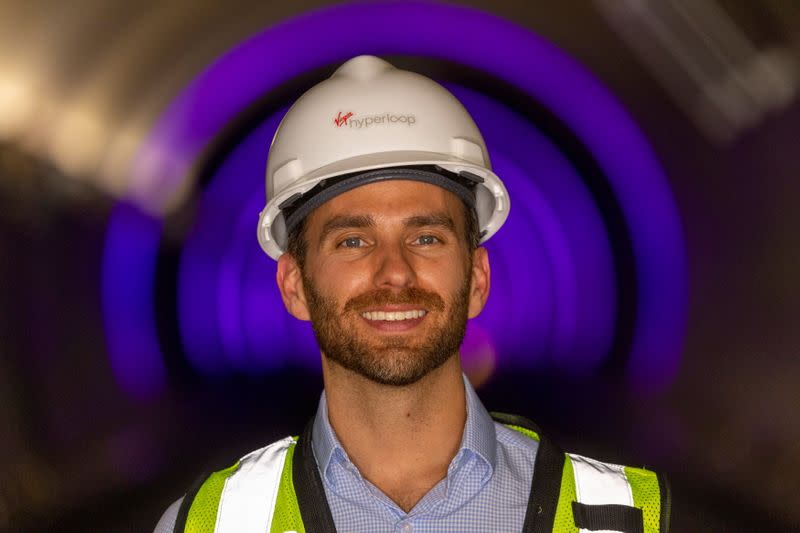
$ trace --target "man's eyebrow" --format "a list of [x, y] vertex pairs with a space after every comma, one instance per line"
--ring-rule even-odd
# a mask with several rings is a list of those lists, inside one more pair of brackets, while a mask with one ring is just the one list
[[323, 242], [328, 235], [336, 230], [347, 229], [373, 227], [375, 224], [374, 219], [368, 215], [337, 215], [327, 221], [323, 226], [319, 241]]
[[442, 213], [433, 213], [435, 214], [417, 215], [404, 219], [404, 226], [409, 227], [417, 228], [424, 227], [441, 227], [456, 233], [456, 227], [452, 217]]

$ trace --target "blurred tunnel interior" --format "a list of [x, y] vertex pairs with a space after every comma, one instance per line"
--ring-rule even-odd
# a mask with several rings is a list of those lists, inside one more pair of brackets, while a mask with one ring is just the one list
[[490, 410], [523, 414], [537, 422], [567, 450], [667, 472], [685, 531], [800, 531], [800, 157], [800, 4], [783, 0], [595, 0], [555, 2], [496, 0], [341, 2], [173, 1], [5, 0], [0, 3], [0, 287], [0, 531], [151, 531], [163, 511], [203, 472], [213, 471], [252, 449], [301, 430], [316, 408], [322, 384], [318, 352], [310, 327], [286, 314], [274, 281], [276, 265], [259, 249], [255, 226], [264, 203], [264, 174], [269, 143], [284, 113], [297, 97], [355, 55], [373, 54], [439, 81], [460, 99], [484, 134], [493, 165], [514, 201], [507, 227], [487, 244], [494, 272], [492, 294], [484, 314], [470, 322], [462, 351], [465, 371]]

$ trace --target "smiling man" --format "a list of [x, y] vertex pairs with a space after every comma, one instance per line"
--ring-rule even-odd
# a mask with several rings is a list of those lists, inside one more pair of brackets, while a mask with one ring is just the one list
[[488, 414], [462, 372], [459, 351], [468, 319], [480, 314], [488, 298], [491, 278], [488, 251], [480, 246], [506, 221], [510, 205], [507, 191], [491, 167], [483, 138], [466, 110], [447, 90], [426, 77], [398, 69], [374, 56], [359, 56], [345, 63], [331, 77], [309, 90], [286, 112], [270, 147], [267, 175], [267, 205], [260, 217], [258, 236], [263, 249], [278, 262], [277, 283], [289, 314], [311, 322], [321, 351], [324, 388], [316, 415], [298, 439], [289, 437], [246, 455], [231, 467], [208, 476], [166, 511], [155, 531], [228, 532], [560, 532], [597, 531], [652, 532], [668, 531], [669, 498], [662, 478], [649, 470], [613, 465], [561, 451], [523, 417]]

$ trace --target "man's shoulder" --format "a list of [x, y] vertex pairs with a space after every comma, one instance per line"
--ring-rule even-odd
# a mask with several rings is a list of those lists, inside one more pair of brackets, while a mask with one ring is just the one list
[[[255, 463], [262, 461], [270, 462], [270, 453], [285, 452], [289, 445], [295, 441], [295, 437], [285, 437], [240, 456], [238, 460], [230, 462], [225, 466], [205, 474], [199, 478], [188, 492], [190, 506], [198, 490], [207, 483], [222, 480], [234, 473], [243, 462]], [[152, 533], [172, 533], [178, 520], [178, 515], [186, 495], [184, 495], [170, 505], [164, 513]], [[217, 483], [220, 491], [224, 483]]]
[[518, 415], [496, 412], [491, 412], [491, 416], [494, 422], [497, 439], [500, 444], [535, 452], [538, 448], [541, 432], [537, 425], [527, 418]]
[[154, 530], [154, 533], [173, 533], [174, 528], [179, 510], [184, 498], [181, 497], [169, 506], [162, 515]]
[[534, 452], [538, 449], [539, 441], [529, 434], [513, 429], [502, 423], [496, 421], [494, 422], [497, 441], [501, 445], [524, 451]]
[[520, 473], [526, 479], [533, 474], [534, 465], [539, 449], [539, 432], [535, 425], [527, 419], [518, 416], [496, 413], [491, 413], [494, 423], [497, 446], [498, 465], [502, 468], [509, 468]]

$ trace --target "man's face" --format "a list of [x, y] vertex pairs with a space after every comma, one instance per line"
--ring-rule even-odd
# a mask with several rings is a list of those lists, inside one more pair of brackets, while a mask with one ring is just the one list
[[456, 196], [436, 186], [414, 181], [393, 180], [366, 185], [340, 195], [325, 203], [310, 215], [306, 224], [307, 253], [302, 273], [295, 273], [296, 299], [284, 286], [289, 258], [282, 256], [278, 277], [287, 306], [294, 315], [311, 321], [322, 352], [328, 360], [378, 383], [400, 386], [414, 383], [456, 354], [464, 335], [467, 318], [479, 314], [488, 293], [488, 263], [484, 248], [472, 253], [467, 249], [463, 206]]

